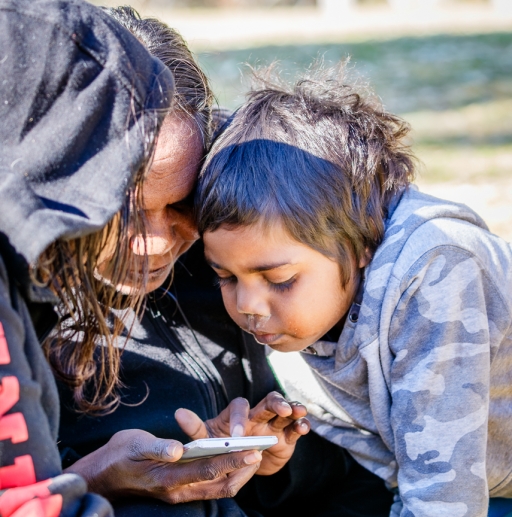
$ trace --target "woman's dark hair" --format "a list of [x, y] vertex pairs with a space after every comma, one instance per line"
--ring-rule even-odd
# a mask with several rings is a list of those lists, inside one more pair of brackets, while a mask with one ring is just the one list
[[247, 101], [234, 116], [228, 127], [214, 144], [201, 173], [196, 198], [196, 212], [200, 235], [214, 231], [221, 226], [246, 226], [262, 221], [267, 224], [279, 219], [293, 238], [335, 260], [340, 264], [343, 284], [350, 279], [351, 263], [372, 254], [382, 241], [388, 205], [393, 195], [407, 187], [414, 175], [414, 158], [404, 139], [409, 130], [408, 124], [400, 118], [385, 111], [378, 100], [365, 88], [348, 83], [344, 64], [332, 69], [317, 67], [293, 85], [286, 85], [278, 78], [271, 79], [272, 70], [255, 75], [260, 86], [249, 93]]
[[204, 149], [207, 149], [210, 141], [212, 108], [214, 98], [207, 78], [196, 62], [192, 53], [179, 33], [162, 22], [154, 18], [146, 18], [142, 19], [136, 10], [128, 6], [113, 8], [103, 8], [107, 13], [139, 39], [152, 55], [161, 60], [173, 73], [175, 81], [175, 93], [173, 109], [189, 115], [195, 120], [203, 140]]
[[[125, 205], [103, 231], [79, 239], [57, 241], [42, 255], [33, 273], [34, 280], [43, 284], [49, 283], [59, 297], [64, 315], [55, 331], [44, 343], [47, 355], [57, 377], [73, 388], [73, 397], [78, 410], [93, 414], [112, 412], [120, 403], [118, 388], [122, 387], [119, 377], [121, 347], [117, 342], [121, 336], [129, 337], [130, 324], [123, 320], [123, 314], [129, 315], [133, 309], [137, 314], [143, 306], [144, 280], [147, 275], [147, 256], [141, 265], [130, 251], [129, 235], [145, 235], [144, 216], [140, 209], [143, 204], [143, 182], [151, 164], [155, 135], [142, 135], [147, 141], [147, 154], [144, 166], [137, 175], [133, 186], [128, 193]], [[160, 59], [173, 73], [175, 81], [173, 113], [189, 116], [195, 121], [206, 151], [209, 145], [211, 132], [213, 95], [207, 80], [181, 36], [175, 31], [156, 19], [141, 19], [137, 12], [129, 7], [103, 9], [137, 37], [153, 55]], [[123, 284], [130, 271], [139, 271], [141, 288], [126, 296], [112, 286]], [[97, 278], [97, 265], [105, 255], [111, 257], [109, 285], [102, 279]]]
[[[50, 287], [59, 298], [61, 317], [55, 330], [43, 341], [43, 348], [57, 378], [73, 388], [73, 399], [78, 409], [85, 413], [98, 414], [113, 411], [120, 402], [116, 389], [121, 386], [119, 379], [120, 351], [115, 342], [126, 330], [126, 323], [121, 315], [130, 313], [129, 309], [138, 313], [142, 307], [144, 294], [144, 280], [147, 276], [147, 259], [141, 260], [130, 251], [129, 234], [133, 233], [145, 236], [145, 223], [140, 211], [143, 181], [151, 162], [156, 134], [148, 134], [146, 129], [140, 129], [147, 132], [142, 136], [147, 142], [146, 154], [143, 165], [137, 173], [133, 184], [127, 192], [124, 206], [101, 231], [71, 240], [59, 239], [45, 250], [32, 270], [32, 279], [37, 284]], [[118, 285], [123, 285], [128, 277], [133, 278], [133, 271], [142, 271], [135, 281], [141, 288], [134, 290], [133, 296], [126, 296], [114, 288]], [[98, 277], [97, 267], [105, 257], [111, 257], [109, 267], [109, 283]], [[98, 347], [98, 340], [102, 341], [102, 346]], [[96, 352], [98, 361], [93, 360]]]

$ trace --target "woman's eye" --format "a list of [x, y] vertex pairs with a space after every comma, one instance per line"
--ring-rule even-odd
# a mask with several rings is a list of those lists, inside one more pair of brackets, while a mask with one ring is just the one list
[[291, 289], [296, 280], [295, 276], [288, 280], [281, 282], [276, 283], [268, 280], [267, 281], [271, 288], [272, 289], [278, 292], [285, 292]]
[[227, 285], [236, 281], [236, 277], [235, 276], [223, 277], [216, 275], [216, 277], [214, 281], [214, 283], [217, 287], [221, 288]]
[[171, 209], [180, 213], [189, 213], [193, 210], [194, 200], [194, 194], [190, 193], [187, 197], [181, 200], [166, 206]]
[[171, 205], [168, 205], [168, 208], [172, 209], [172, 210], [181, 214], [185, 214], [187, 215], [192, 213], [193, 207], [193, 206], [187, 203], [183, 202], [178, 202]]

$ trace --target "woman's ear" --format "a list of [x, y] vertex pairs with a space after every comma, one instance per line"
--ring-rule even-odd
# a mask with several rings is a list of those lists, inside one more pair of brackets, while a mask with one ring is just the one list
[[358, 266], [359, 268], [363, 268], [367, 266], [370, 262], [372, 258], [372, 254], [369, 249], [370, 248], [366, 247], [364, 255], [360, 258]]

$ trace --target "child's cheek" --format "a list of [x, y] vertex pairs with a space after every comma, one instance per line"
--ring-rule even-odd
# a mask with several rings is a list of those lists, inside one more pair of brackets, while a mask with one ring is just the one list
[[230, 286], [226, 286], [221, 289], [222, 296], [225, 307], [230, 317], [240, 326], [241, 324], [241, 316], [237, 310], [236, 290], [228, 288]]
[[304, 334], [305, 328], [307, 328], [309, 319], [306, 314], [302, 314], [301, 312], [290, 299], [288, 302], [284, 301], [272, 312], [272, 319], [279, 321], [282, 326], [285, 333], [293, 337], [301, 338]]
[[325, 333], [329, 331], [332, 326], [326, 319], [327, 314], [323, 311], [317, 309], [317, 307], [301, 303], [295, 305], [291, 304], [287, 306], [285, 310], [286, 314], [281, 314], [281, 320], [286, 328], [286, 333], [294, 338], [303, 342], [304, 348], [312, 344], [322, 337]]

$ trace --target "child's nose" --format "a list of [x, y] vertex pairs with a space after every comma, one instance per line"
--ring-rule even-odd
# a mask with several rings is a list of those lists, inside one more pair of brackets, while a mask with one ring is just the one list
[[[237, 310], [240, 314], [244, 314], [250, 317], [256, 318], [260, 321], [264, 317], [266, 321], [270, 316], [270, 310], [263, 296], [259, 295], [256, 289], [250, 289], [239, 285], [237, 289]], [[257, 322], [253, 318], [253, 323]]]

